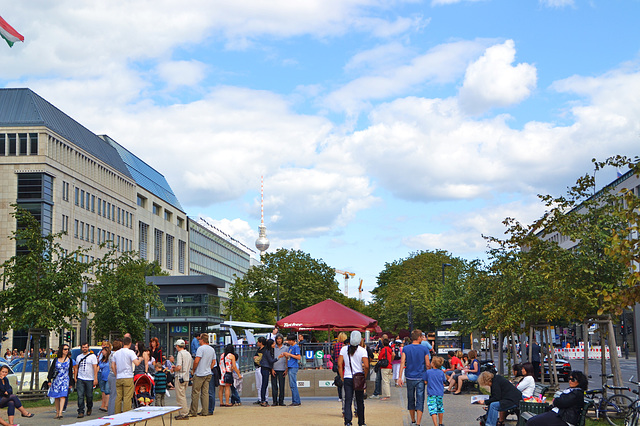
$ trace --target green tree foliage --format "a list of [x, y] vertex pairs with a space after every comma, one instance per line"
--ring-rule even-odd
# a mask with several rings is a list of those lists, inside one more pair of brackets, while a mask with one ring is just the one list
[[159, 297], [158, 287], [152, 284], [147, 284], [146, 277], [151, 276], [166, 275], [156, 262], [151, 263], [138, 257], [135, 252], [118, 253], [112, 249], [102, 258], [96, 261], [95, 271], [96, 283], [88, 292], [88, 299], [89, 309], [94, 315], [91, 321], [97, 336], [108, 336], [110, 332], [131, 333], [134, 339], [141, 339], [148, 324], [145, 313], [147, 304], [152, 308], [165, 309]]
[[278, 283], [280, 295], [280, 318], [328, 299], [333, 299], [340, 302], [343, 297], [339, 292], [338, 283], [335, 278], [335, 270], [321, 260], [313, 259], [310, 255], [299, 250], [278, 249], [275, 253], [268, 253], [262, 256], [263, 265], [255, 266], [248, 271], [243, 278], [238, 278], [230, 289], [230, 299], [227, 305], [227, 311], [237, 320], [274, 323], [276, 318]]
[[90, 265], [80, 262], [77, 257], [85, 252], [81, 248], [69, 253], [61, 247], [59, 240], [64, 233], [42, 235], [40, 223], [29, 212], [14, 205], [15, 210], [12, 214], [16, 219], [18, 226], [11, 238], [20, 246], [21, 252], [3, 263], [2, 281], [9, 287], [0, 294], [0, 310], [4, 313], [0, 317], [0, 325], [2, 329], [39, 329], [54, 330], [65, 327], [70, 327], [70, 321], [81, 317], [80, 303], [82, 291], [82, 284], [89, 280], [85, 275]]
[[[416, 252], [404, 259], [385, 264], [385, 268], [378, 276], [376, 287], [372, 290], [373, 298], [373, 303], [367, 307], [372, 317], [377, 319], [381, 327], [386, 330], [395, 330], [409, 328], [409, 313], [412, 313], [413, 327], [425, 330], [431, 330], [438, 326], [443, 318], [458, 317], [458, 297], [464, 289], [462, 282], [466, 272], [467, 264], [465, 260], [453, 257], [444, 250]], [[442, 284], [442, 264], [452, 264], [445, 269], [445, 285]]]

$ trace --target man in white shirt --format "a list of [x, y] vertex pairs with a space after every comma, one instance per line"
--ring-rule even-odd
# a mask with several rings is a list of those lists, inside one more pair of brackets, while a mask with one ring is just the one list
[[136, 366], [140, 364], [142, 360], [130, 349], [132, 341], [130, 337], [125, 335], [123, 339], [123, 348], [113, 353], [111, 367], [116, 377], [116, 392], [115, 413], [117, 414], [122, 412], [131, 410], [134, 391], [133, 368], [132, 364]]
[[[207, 333], [202, 333], [198, 338], [199, 344], [193, 364], [192, 373], [193, 373], [192, 386], [191, 404], [189, 416], [194, 416], [198, 415], [205, 416], [209, 415], [209, 387], [212, 376], [212, 369], [216, 364], [216, 357], [215, 350], [209, 344]], [[198, 414], [198, 400], [201, 399], [202, 411]], [[213, 402], [215, 405], [215, 398]]]
[[175, 344], [176, 350], [178, 351], [176, 361], [176, 363], [172, 369], [175, 374], [175, 380], [176, 402], [181, 408], [175, 418], [177, 420], [189, 420], [189, 407], [187, 406], [186, 391], [189, 380], [189, 375], [192, 365], [192, 358], [190, 353], [185, 350], [185, 341], [181, 339], [178, 339]]
[[81, 346], [81, 353], [77, 356], [75, 364], [73, 368], [74, 372], [74, 377], [78, 394], [78, 413], [77, 418], [84, 418], [85, 398], [86, 396], [87, 416], [92, 415], [93, 399], [93, 389], [98, 383], [98, 364], [97, 357], [93, 353], [89, 351], [89, 344], [84, 342]]

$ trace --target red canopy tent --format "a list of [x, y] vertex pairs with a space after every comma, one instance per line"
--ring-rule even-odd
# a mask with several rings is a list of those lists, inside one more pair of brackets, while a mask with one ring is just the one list
[[333, 330], [342, 331], [353, 330], [381, 332], [376, 320], [347, 307], [335, 301], [329, 299], [299, 311], [279, 320], [276, 324], [279, 328], [292, 329], [297, 331], [302, 330]]

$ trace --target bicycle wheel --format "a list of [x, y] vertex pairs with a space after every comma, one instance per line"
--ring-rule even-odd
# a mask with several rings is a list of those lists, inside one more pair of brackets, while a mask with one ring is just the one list
[[637, 426], [638, 416], [638, 412], [636, 408], [634, 407], [635, 408], [631, 408], [627, 414], [624, 424], [624, 426]]
[[618, 395], [614, 395], [608, 398], [604, 410], [604, 416], [610, 425], [617, 426], [624, 426], [626, 421], [627, 415], [632, 409], [633, 400], [629, 397], [625, 395], [620, 394]]

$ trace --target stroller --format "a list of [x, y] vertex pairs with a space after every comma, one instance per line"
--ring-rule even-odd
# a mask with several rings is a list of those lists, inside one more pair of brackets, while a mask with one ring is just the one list
[[[145, 374], [139, 374], [134, 376], [134, 397], [133, 406], [137, 408], [143, 406], [147, 406], [151, 405], [154, 401], [154, 380], [149, 375]], [[142, 389], [144, 386], [144, 390]]]

